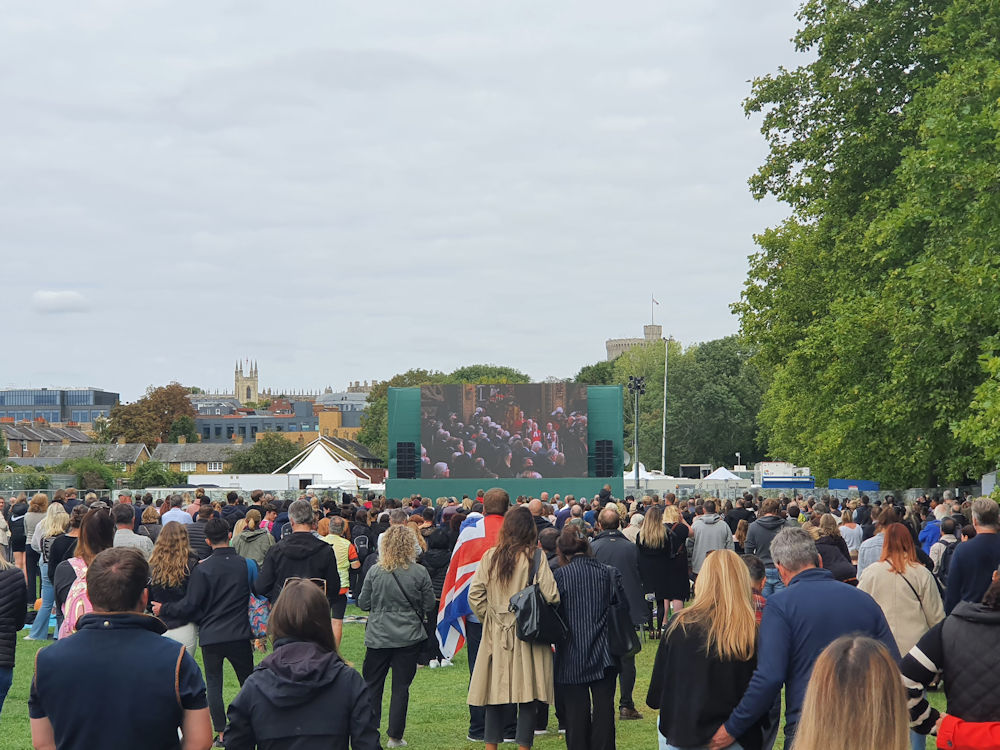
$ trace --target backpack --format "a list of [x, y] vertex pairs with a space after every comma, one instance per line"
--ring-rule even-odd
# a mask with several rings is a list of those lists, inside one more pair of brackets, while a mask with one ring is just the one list
[[955, 549], [959, 543], [958, 541], [947, 543], [943, 552], [939, 563], [938, 570], [935, 574], [942, 587], [946, 585], [949, 568]]
[[69, 559], [70, 564], [76, 574], [76, 578], [70, 588], [63, 607], [64, 619], [59, 631], [59, 639], [64, 638], [76, 632], [76, 626], [80, 617], [94, 610], [87, 594], [87, 582], [86, 577], [88, 567], [81, 558], [74, 557]]
[[369, 543], [369, 539], [367, 535], [362, 533], [357, 536], [353, 541], [355, 547], [357, 552], [359, 562], [363, 562], [369, 553], [370, 552]]

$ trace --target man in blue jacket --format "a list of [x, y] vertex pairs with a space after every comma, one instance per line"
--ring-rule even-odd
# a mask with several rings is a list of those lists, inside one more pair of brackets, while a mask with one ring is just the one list
[[785, 528], [776, 535], [770, 545], [771, 556], [786, 587], [768, 599], [760, 629], [757, 667], [742, 700], [715, 734], [710, 745], [711, 750], [726, 748], [768, 712], [784, 685], [786, 706], [785, 747], [790, 748], [801, 711], [807, 685], [815, 661], [822, 650], [838, 637], [852, 633], [865, 635], [881, 641], [897, 661], [899, 656], [895, 641], [881, 608], [868, 594], [834, 579], [831, 572], [821, 568], [822, 561], [811, 536], [802, 528]]

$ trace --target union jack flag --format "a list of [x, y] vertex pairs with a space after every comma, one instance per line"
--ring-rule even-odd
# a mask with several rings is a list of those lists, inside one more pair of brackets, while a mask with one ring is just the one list
[[500, 515], [484, 516], [471, 516], [463, 523], [449, 566], [442, 590], [436, 630], [443, 657], [450, 659], [461, 649], [465, 641], [465, 619], [473, 614], [467, 598], [470, 583], [485, 552], [495, 544], [503, 519]]

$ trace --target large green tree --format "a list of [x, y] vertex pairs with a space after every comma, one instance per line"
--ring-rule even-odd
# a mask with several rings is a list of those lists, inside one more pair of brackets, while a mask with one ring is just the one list
[[251, 473], [264, 474], [273, 472], [296, 456], [302, 449], [300, 445], [292, 442], [276, 432], [265, 432], [258, 435], [257, 440], [248, 448], [232, 451], [229, 460], [230, 470], [234, 473]]
[[141, 442], [151, 447], [157, 443], [168, 441], [172, 424], [182, 417], [189, 417], [193, 420], [197, 413], [188, 396], [190, 391], [179, 383], [173, 382], [165, 386], [157, 387], [150, 386], [143, 397], [132, 403], [116, 406], [111, 410], [109, 431], [115, 438], [124, 437], [127, 442]]
[[821, 480], [837, 474], [877, 479], [894, 486], [917, 486], [977, 476], [989, 463], [969, 418], [976, 389], [987, 377], [977, 358], [990, 353], [1000, 314], [997, 241], [1000, 217], [996, 185], [999, 91], [996, 2], [984, 0], [919, 0], [858, 3], [852, 0], [811, 0], [802, 6], [796, 45], [815, 56], [811, 63], [756, 80], [746, 110], [761, 113], [771, 152], [750, 185], [757, 196], [772, 195], [792, 208], [788, 221], [761, 234], [738, 310], [745, 338], [756, 345], [758, 363], [769, 378], [760, 419], [770, 455], [810, 465]]
[[362, 419], [358, 440], [374, 454], [388, 462], [388, 388], [393, 387], [418, 387], [423, 385], [476, 383], [480, 384], [499, 383], [526, 383], [531, 381], [527, 375], [511, 367], [491, 365], [471, 365], [459, 368], [450, 373], [420, 369], [412, 369], [377, 384], [368, 395], [367, 407]]

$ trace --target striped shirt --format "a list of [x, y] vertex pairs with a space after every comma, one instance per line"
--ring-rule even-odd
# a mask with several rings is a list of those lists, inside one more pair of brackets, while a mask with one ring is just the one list
[[611, 604], [613, 575], [619, 601], [626, 600], [619, 571], [592, 558], [576, 556], [568, 565], [558, 568], [554, 574], [560, 597], [561, 611], [569, 630], [569, 637], [556, 646], [554, 680], [558, 684], [587, 684], [603, 678], [607, 668], [618, 665], [608, 648], [608, 614]]

